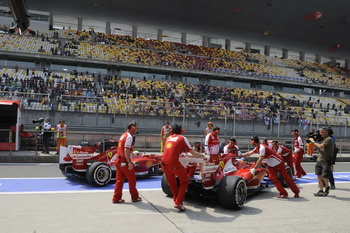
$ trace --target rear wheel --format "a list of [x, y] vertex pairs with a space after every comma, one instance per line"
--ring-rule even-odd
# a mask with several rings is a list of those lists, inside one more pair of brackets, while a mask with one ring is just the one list
[[247, 186], [245, 181], [243, 178], [236, 176], [225, 176], [221, 181], [219, 187], [218, 194], [218, 198], [220, 203], [224, 208], [238, 210], [242, 208], [247, 198]]
[[87, 169], [86, 176], [88, 183], [89, 183], [95, 186], [103, 186], [107, 185], [110, 181], [112, 177], [112, 171], [110, 167], [110, 166], [105, 163], [99, 162], [94, 162], [96, 163], [92, 163], [90, 167]]
[[162, 175], [161, 185], [163, 192], [169, 196], [172, 196], [172, 193], [170, 188], [168, 184], [168, 182], [166, 178], [165, 174]]

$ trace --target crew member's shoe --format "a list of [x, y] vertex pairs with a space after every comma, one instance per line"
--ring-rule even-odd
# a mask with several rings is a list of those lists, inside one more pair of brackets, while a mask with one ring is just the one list
[[322, 197], [326, 195], [324, 194], [323, 190], [320, 190], [316, 193], [314, 193], [314, 196], [318, 197]]
[[139, 202], [143, 200], [141, 199], [143, 198], [139, 197], [136, 199], [132, 199], [132, 202]]
[[181, 204], [175, 204], [174, 207], [175, 208], [179, 209], [181, 211], [186, 211], [186, 208]]
[[299, 198], [299, 196], [300, 198], [299, 193], [295, 193], [294, 198]]
[[336, 190], [335, 185], [331, 185], [330, 189], [333, 190], [335, 190], [335, 188]]
[[279, 198], [288, 198], [288, 194], [286, 195], [280, 194], [276, 197]]
[[328, 196], [330, 188], [329, 186], [325, 188], [325, 191], [324, 196]]
[[112, 202], [114, 204], [123, 203], [126, 201], [122, 199], [116, 200], [113, 199]]

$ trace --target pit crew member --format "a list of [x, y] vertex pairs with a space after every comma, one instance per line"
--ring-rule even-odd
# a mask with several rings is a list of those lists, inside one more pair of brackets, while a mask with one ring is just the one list
[[[172, 126], [171, 135], [166, 141], [162, 158], [162, 169], [164, 172], [168, 182], [170, 188], [173, 195], [174, 207], [181, 211], [185, 211], [186, 209], [183, 204], [185, 197], [186, 192], [189, 182], [187, 171], [179, 161], [179, 156], [183, 151], [191, 153], [194, 157], [200, 157], [204, 158], [209, 156], [197, 152], [193, 149], [186, 137], [182, 136], [184, 132], [181, 125], [176, 124]], [[179, 186], [176, 177], [178, 177], [179, 181]]]
[[208, 122], [207, 127], [204, 132], [204, 136], [206, 136], [213, 131], [213, 128], [214, 126], [212, 122]]
[[215, 171], [210, 170], [209, 168], [213, 168], [213, 166], [215, 166], [220, 163], [219, 162], [220, 144], [218, 136], [220, 131], [220, 128], [216, 126], [217, 127], [214, 127], [212, 132], [208, 134], [207, 135], [205, 139], [205, 153], [210, 156], [209, 160], [203, 163], [203, 171], [201, 175], [202, 177], [202, 184], [205, 189], [211, 189], [214, 187], [215, 183]]
[[122, 197], [122, 189], [126, 178], [128, 180], [129, 190], [131, 197], [132, 202], [138, 202], [143, 200], [139, 195], [138, 191], [136, 187], [136, 178], [134, 166], [130, 155], [133, 151], [134, 142], [134, 138], [137, 133], [138, 127], [137, 122], [133, 121], [128, 124], [127, 129], [128, 129], [120, 138], [118, 144], [117, 156], [115, 161], [116, 169], [116, 182], [114, 190], [114, 193], [112, 201], [114, 203], [123, 203], [126, 201]]
[[251, 145], [255, 147], [252, 151], [247, 152], [242, 156], [246, 157], [256, 153], [260, 156], [259, 157], [254, 168], [249, 171], [255, 176], [255, 171], [261, 164], [264, 160], [268, 166], [268, 170], [269, 178], [273, 183], [276, 187], [279, 192], [278, 198], [287, 198], [288, 194], [278, 179], [277, 174], [280, 173], [283, 178], [294, 193], [294, 197], [298, 199], [300, 190], [296, 185], [291, 177], [287, 173], [285, 167], [284, 162], [280, 155], [275, 152], [267, 146], [263, 144], [259, 143], [259, 139], [256, 135], [250, 139]]
[[236, 157], [240, 157], [242, 153], [241, 152], [238, 146], [237, 147], [237, 142], [235, 138], [231, 138], [229, 139], [228, 140], [227, 144], [224, 148], [223, 153], [226, 154], [232, 154]]
[[161, 129], [161, 154], [163, 151], [164, 145], [166, 140], [170, 135], [170, 129], [171, 131], [170, 123], [169, 121], [165, 121], [163, 127]]
[[294, 171], [294, 166], [293, 159], [292, 150], [279, 144], [278, 141], [274, 140], [273, 142], [272, 140], [272, 149], [280, 155], [281, 155], [285, 163], [287, 163], [290, 168], [291, 168], [293, 176], [295, 174]]
[[297, 129], [293, 129], [292, 132], [293, 137], [294, 135], [294, 144], [293, 142], [294, 148], [294, 152], [293, 150], [294, 157], [294, 161], [296, 173], [295, 175], [299, 178], [306, 175], [307, 174], [303, 169], [301, 165], [301, 163], [304, 153], [304, 145], [303, 140], [299, 134]]

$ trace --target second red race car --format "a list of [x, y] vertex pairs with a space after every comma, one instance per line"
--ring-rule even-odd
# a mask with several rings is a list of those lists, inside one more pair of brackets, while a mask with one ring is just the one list
[[[265, 187], [267, 187], [267, 183], [264, 184], [264, 179], [267, 173], [266, 168], [262, 167], [256, 169], [254, 176], [249, 172], [255, 165], [254, 161], [249, 163], [239, 159], [234, 159], [236, 158], [232, 155], [225, 154], [221, 156], [219, 161], [215, 163], [211, 163], [203, 162], [203, 159], [189, 156], [181, 156], [180, 161], [188, 171], [188, 176], [190, 180], [190, 183], [187, 190], [187, 194], [192, 195], [197, 195], [207, 197], [212, 197], [217, 198], [221, 205], [225, 208], [238, 210], [241, 209], [246, 201], [248, 195], [261, 190]], [[202, 177], [207, 177], [207, 173], [211, 173], [210, 177], [214, 182], [214, 187], [209, 189], [203, 186]], [[162, 182], [162, 189], [165, 194], [171, 196], [172, 194], [165, 176], [163, 173]]]
[[[115, 160], [118, 147], [113, 147], [105, 151], [95, 155], [95, 147], [83, 146], [69, 146], [67, 147], [61, 147], [60, 152], [59, 167], [63, 175], [67, 177], [76, 176], [87, 180], [89, 184], [96, 186], [106, 186], [111, 180], [115, 179], [116, 169], [114, 162]], [[143, 155], [135, 151], [132, 155], [132, 160], [135, 165], [136, 176], [159, 175], [163, 174], [160, 167], [161, 156], [152, 154], [148, 155]]]

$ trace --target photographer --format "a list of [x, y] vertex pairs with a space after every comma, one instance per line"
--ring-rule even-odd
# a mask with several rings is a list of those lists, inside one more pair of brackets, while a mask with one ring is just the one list
[[[319, 154], [317, 156], [317, 160], [315, 168], [315, 172], [318, 178], [319, 191], [313, 195], [317, 196], [327, 196], [329, 193], [330, 188], [329, 181], [328, 177], [329, 177], [331, 170], [331, 161], [333, 156], [334, 148], [334, 142], [329, 133], [331, 129], [329, 128], [321, 128], [320, 127], [319, 132], [323, 140], [319, 143], [317, 141], [316, 143], [314, 138], [308, 138], [309, 141], [314, 144], [315, 147], [319, 150]], [[323, 189], [324, 185], [325, 187], [326, 185], [325, 190], [324, 192]]]

